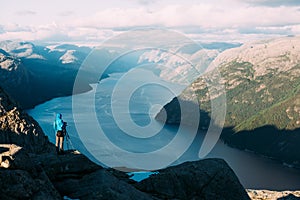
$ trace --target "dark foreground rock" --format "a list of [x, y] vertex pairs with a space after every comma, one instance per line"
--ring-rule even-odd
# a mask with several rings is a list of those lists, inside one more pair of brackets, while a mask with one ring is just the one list
[[71, 198], [88, 199], [181, 199], [237, 199], [241, 200], [250, 199], [234, 173], [226, 163], [220, 159], [210, 159], [193, 162], [189, 162], [176, 166], [160, 170], [160, 174], [151, 176], [150, 178], [138, 183], [129, 180], [129, 176], [125, 173], [116, 171], [111, 169], [106, 169], [96, 165], [81, 154], [76, 153], [76, 151], [60, 156], [53, 154], [48, 154], [40, 155], [35, 158], [43, 168], [55, 187], [62, 196], [67, 196]]
[[[0, 144], [0, 189], [1, 199], [61, 199], [64, 195], [76, 199], [146, 199], [154, 199], [149, 195], [139, 191], [133, 186], [113, 175], [113, 170], [109, 170], [95, 164], [88, 159], [83, 155], [76, 151], [71, 151], [59, 156], [52, 152], [40, 154], [28, 154], [25, 149], [16, 145]], [[126, 177], [125, 172], [122, 178]]]
[[0, 189], [1, 199], [38, 199], [42, 200], [47, 199], [61, 199], [61, 197], [49, 179], [42, 167], [36, 165], [31, 159], [29, 154], [21, 147], [14, 145], [0, 145], [0, 147], [2, 150], [0, 156]]
[[[54, 186], [61, 195], [76, 199], [149, 199], [153, 199], [148, 195], [139, 191], [134, 187], [126, 182], [114, 176], [113, 170], [106, 169], [93, 163], [85, 156], [76, 151], [70, 151], [58, 156], [55, 154], [47, 153], [34, 156], [34, 160], [43, 168]], [[123, 172], [123, 178], [130, 177]]]
[[159, 171], [159, 174], [153, 175], [149, 178], [144, 180], [141, 182], [136, 184], [136, 187], [143, 192], [150, 193], [155, 197], [162, 199], [201, 199], [205, 200], [216, 199], [220, 200], [223, 199], [237, 200], [250, 199], [234, 173], [224, 160], [220, 159], [208, 159], [194, 162], [187, 162], [177, 166], [167, 168]]
[[75, 199], [126, 199], [130, 200], [171, 199], [227, 199], [236, 200], [250, 199], [238, 179], [228, 165], [222, 159], [210, 159], [194, 162], [190, 162], [160, 170], [158, 175], [153, 175], [139, 183], [132, 181], [126, 173], [104, 168], [93, 163], [83, 155], [76, 151], [70, 151], [58, 156], [53, 152], [38, 154], [28, 154], [25, 149], [16, 145], [0, 145], [0, 191], [3, 195], [4, 199], [60, 199], [65, 196]]
[[79, 179], [74, 178], [62, 180], [62, 181], [54, 183], [59, 192], [67, 196], [72, 198], [87, 199], [110, 199], [147, 200], [154, 199], [149, 195], [140, 191], [133, 186], [124, 181], [120, 180], [105, 169], [101, 169], [103, 170], [98, 170], [92, 173], [84, 175]]

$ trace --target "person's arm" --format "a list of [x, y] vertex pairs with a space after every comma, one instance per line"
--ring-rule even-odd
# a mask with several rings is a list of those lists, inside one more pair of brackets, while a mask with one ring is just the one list
[[56, 125], [57, 127], [56, 122], [56, 121], [53, 122], [53, 127], [56, 132], [57, 128]]
[[61, 118], [59, 121], [58, 119], [56, 126], [57, 126], [57, 130], [63, 130], [63, 121]]

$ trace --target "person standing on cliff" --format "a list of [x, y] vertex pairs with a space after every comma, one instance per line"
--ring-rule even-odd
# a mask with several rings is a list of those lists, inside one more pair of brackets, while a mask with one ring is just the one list
[[62, 120], [62, 116], [59, 112], [57, 115], [56, 113], [56, 118], [53, 124], [54, 129], [56, 134], [56, 151], [58, 155], [63, 153], [64, 149], [63, 151], [64, 135], [65, 137], [64, 131], [64, 127], [66, 123]]

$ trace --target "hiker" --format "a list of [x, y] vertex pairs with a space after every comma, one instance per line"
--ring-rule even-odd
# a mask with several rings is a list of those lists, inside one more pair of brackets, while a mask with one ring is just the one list
[[66, 121], [65, 123], [62, 119], [62, 116], [59, 112], [57, 115], [56, 113], [56, 118], [53, 125], [56, 135], [56, 151], [58, 155], [64, 153], [63, 146], [65, 133], [66, 127]]

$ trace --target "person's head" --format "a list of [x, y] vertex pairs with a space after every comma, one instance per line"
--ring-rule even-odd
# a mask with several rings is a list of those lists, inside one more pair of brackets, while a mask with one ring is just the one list
[[62, 118], [62, 114], [58, 113], [57, 112], [56, 117], [57, 119], [61, 119]]

